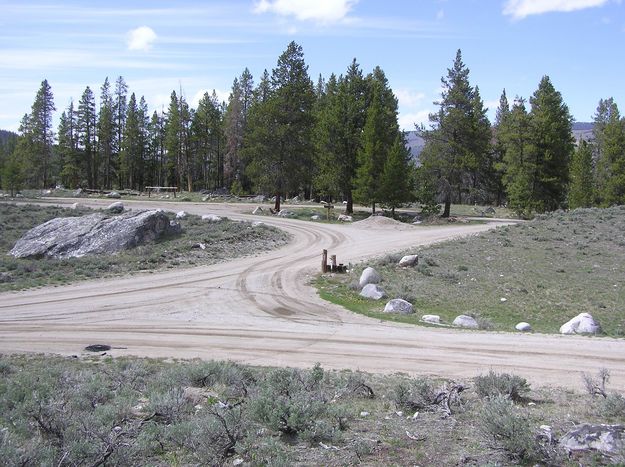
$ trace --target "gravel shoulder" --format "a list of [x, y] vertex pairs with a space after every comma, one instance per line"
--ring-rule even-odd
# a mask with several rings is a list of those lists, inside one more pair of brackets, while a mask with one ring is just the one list
[[[326, 249], [344, 263], [479, 232], [500, 224], [397, 228], [382, 226], [317, 224], [293, 220], [252, 216], [250, 206], [167, 203], [166, 207], [143, 201], [128, 201], [127, 206], [135, 208], [162, 207], [197, 214], [219, 214], [235, 219], [258, 220], [285, 230], [294, 239], [287, 246], [255, 257], [242, 258], [226, 263], [154, 274], [85, 282], [66, 286], [0, 294], [0, 353], [36, 352], [76, 355], [88, 344], [105, 343], [114, 346], [110, 354], [158, 357], [224, 359], [259, 365], [309, 367], [318, 361], [326, 368], [348, 368], [381, 373], [401, 372], [463, 378], [470, 377], [489, 369], [516, 373], [539, 385], [581, 387], [581, 372], [595, 373], [601, 366], [610, 370], [612, 383], [616, 388], [625, 386], [625, 342], [617, 339], [546, 335], [524, 335], [425, 328], [378, 321], [350, 313], [319, 298], [309, 283], [318, 269], [322, 249]], [[86, 205], [106, 205], [107, 201], [90, 201]]]

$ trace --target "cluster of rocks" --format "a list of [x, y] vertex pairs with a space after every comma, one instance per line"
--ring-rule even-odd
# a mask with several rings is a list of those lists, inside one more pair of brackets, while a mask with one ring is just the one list
[[[379, 285], [383, 278], [373, 267], [366, 267], [359, 278], [360, 297], [375, 300], [387, 299], [387, 292]], [[588, 313], [581, 313], [560, 327], [560, 334], [596, 334], [601, 332], [601, 328], [598, 322]], [[410, 314], [414, 313], [414, 306], [409, 302], [400, 298], [393, 298], [387, 302], [384, 308], [384, 313], [393, 313]], [[451, 326], [470, 329], [479, 329], [480, 325], [476, 318], [462, 313], [452, 321]], [[418, 263], [418, 254], [403, 256], [398, 263], [399, 267], [415, 267]], [[432, 324], [443, 324], [439, 315], [427, 314], [421, 317], [421, 321]], [[517, 331], [524, 332], [532, 332], [532, 326], [526, 322], [520, 322], [514, 326]]]
[[177, 234], [181, 232], [181, 225], [174, 221], [170, 221], [167, 215], [161, 210], [149, 210], [151, 211], [128, 212], [115, 216], [99, 213], [79, 217], [55, 218], [28, 231], [16, 243], [9, 254], [17, 258], [34, 257], [66, 258], [73, 257], [80, 257], [93, 254], [112, 254], [135, 247], [154, 240], [166, 234]]

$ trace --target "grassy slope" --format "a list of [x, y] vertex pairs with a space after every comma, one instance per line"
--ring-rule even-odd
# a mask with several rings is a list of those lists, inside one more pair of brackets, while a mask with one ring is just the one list
[[362, 268], [368, 265], [375, 267], [383, 277], [382, 285], [391, 298], [400, 297], [412, 302], [416, 309], [415, 316], [400, 319], [417, 323], [422, 314], [438, 314], [448, 324], [459, 314], [474, 314], [497, 330], [513, 330], [515, 323], [527, 320], [537, 332], [556, 332], [563, 323], [581, 312], [589, 312], [600, 322], [607, 335], [625, 336], [625, 206], [607, 209], [588, 209], [542, 216], [531, 222], [501, 228], [473, 237], [432, 246], [419, 250], [420, 265], [412, 269], [399, 269], [396, 264], [399, 254], [371, 264], [364, 264], [351, 276], [321, 278], [317, 281], [322, 296], [358, 312], [365, 312], [379, 318], [388, 317], [381, 312], [384, 304], [359, 298], [356, 283]]
[[[189, 216], [180, 220], [184, 232], [179, 236], [166, 238], [114, 255], [103, 255], [59, 260], [47, 259], [17, 259], [7, 254], [19, 238], [28, 230], [52, 218], [83, 215], [94, 211], [86, 209], [72, 210], [54, 207], [22, 206], [0, 203], [0, 272], [10, 276], [10, 282], [0, 282], [0, 291], [69, 283], [77, 280], [104, 277], [139, 271], [151, 271], [160, 269], [211, 264], [283, 245], [288, 241], [287, 235], [277, 229], [263, 225], [252, 228], [250, 224], [226, 220], [219, 223], [204, 223], [199, 216]], [[206, 245], [206, 250], [190, 247], [200, 242]]]

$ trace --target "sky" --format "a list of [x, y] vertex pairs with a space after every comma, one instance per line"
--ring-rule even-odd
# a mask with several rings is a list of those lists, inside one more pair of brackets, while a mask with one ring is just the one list
[[112, 83], [121, 75], [138, 98], [144, 96], [151, 111], [167, 109], [171, 91], [182, 92], [194, 108], [203, 94], [215, 90], [220, 99], [227, 100], [234, 79], [247, 67], [257, 83], [264, 69], [271, 71], [291, 40], [301, 44], [311, 79], [343, 74], [354, 57], [366, 74], [380, 65], [399, 101], [399, 119], [402, 129], [414, 129], [414, 124], [428, 123], [428, 114], [436, 110], [435, 102], [440, 98], [441, 80], [451, 66], [459, 48], [472, 85], [478, 85], [492, 122], [503, 88], [512, 102], [516, 95], [529, 99], [543, 76], [548, 74], [576, 121], [591, 121], [599, 99], [613, 97], [625, 114], [625, 6], [621, 0], [258, 0], [106, 1], [62, 0], [56, 1], [0, 0], [0, 129], [17, 131], [21, 117], [29, 111], [43, 79], [49, 80], [57, 110], [54, 123], [73, 99], [76, 103], [88, 85], [97, 97], [106, 76]]

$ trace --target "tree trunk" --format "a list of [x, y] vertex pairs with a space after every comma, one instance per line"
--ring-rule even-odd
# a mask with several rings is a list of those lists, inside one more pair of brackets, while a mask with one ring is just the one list
[[376, 206], [374, 201], [372, 204], [372, 214], [375, 214], [376, 212]]
[[349, 215], [353, 214], [353, 198], [351, 190], [346, 190], [346, 198], [347, 203], [346, 208], [346, 214], [350, 214]]
[[278, 212], [281, 210], [280, 206], [281, 196], [279, 192], [276, 193], [276, 198], [274, 208], [275, 211]]
[[444, 210], [442, 215], [441, 216], [442, 218], [446, 218], [450, 217], [450, 208], [451, 202], [450, 200], [446, 200], [444, 203]]

